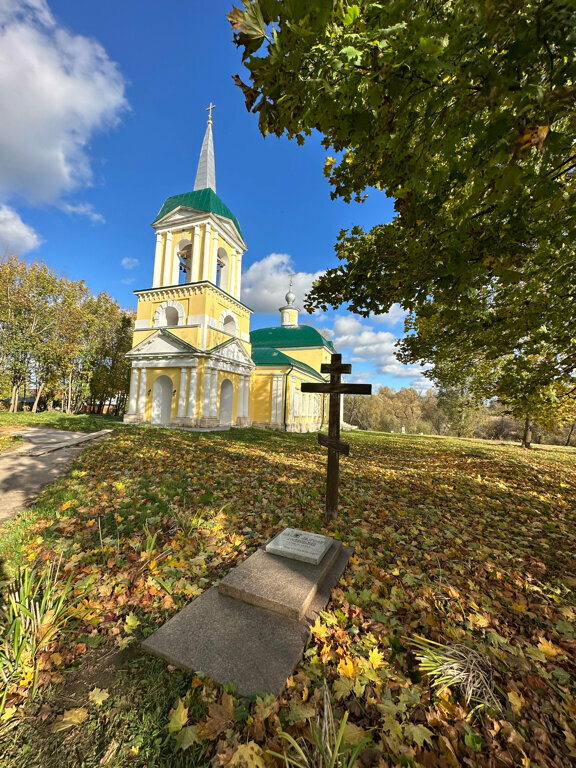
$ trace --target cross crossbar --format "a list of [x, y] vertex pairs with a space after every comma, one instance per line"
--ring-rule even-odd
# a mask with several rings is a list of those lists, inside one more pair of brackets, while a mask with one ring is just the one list
[[325, 435], [321, 433], [318, 436], [318, 440], [319, 444], [327, 448], [334, 450], [347, 456], [349, 455], [349, 444], [342, 441]]
[[336, 394], [352, 394], [356, 395], [371, 394], [371, 385], [364, 384], [331, 383], [333, 382], [324, 384], [302, 383], [301, 387], [301, 391], [307, 393], [313, 392], [313, 393]]
[[321, 366], [321, 373], [334, 373], [347, 374], [351, 373], [352, 368], [351, 364], [336, 364], [328, 363], [330, 364], [323, 363]]

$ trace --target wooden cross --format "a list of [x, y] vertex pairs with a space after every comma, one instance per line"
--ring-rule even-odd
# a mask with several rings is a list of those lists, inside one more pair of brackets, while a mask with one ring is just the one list
[[208, 121], [210, 125], [212, 122], [212, 111], [215, 107], [217, 105], [212, 104], [212, 102], [210, 102], [210, 104], [208, 108], [206, 108], [206, 111], [209, 111], [209, 119]]
[[330, 394], [329, 409], [328, 435], [318, 434], [318, 442], [328, 448], [325, 524], [329, 523], [337, 517], [338, 508], [339, 454], [349, 455], [349, 444], [340, 441], [340, 398], [342, 394], [370, 395], [372, 391], [371, 385], [363, 384], [347, 384], [341, 382], [341, 375], [351, 373], [351, 364], [342, 364], [342, 356], [338, 354], [332, 354], [330, 364], [321, 364], [321, 373], [330, 373], [330, 384], [301, 383], [301, 392]]

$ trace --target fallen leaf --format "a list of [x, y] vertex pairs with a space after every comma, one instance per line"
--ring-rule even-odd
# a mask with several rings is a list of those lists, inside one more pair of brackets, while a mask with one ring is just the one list
[[170, 733], [175, 733], [181, 730], [186, 723], [188, 718], [188, 708], [184, 706], [184, 701], [180, 698], [178, 700], [177, 706], [169, 711], [169, 720], [167, 728]]
[[88, 694], [89, 701], [99, 707], [109, 698], [109, 694], [108, 690], [104, 689], [100, 689], [96, 687]]
[[89, 713], [87, 709], [83, 708], [73, 708], [66, 711], [56, 719], [56, 721], [51, 725], [50, 731], [54, 733], [62, 731], [75, 726], [80, 725], [88, 719]]

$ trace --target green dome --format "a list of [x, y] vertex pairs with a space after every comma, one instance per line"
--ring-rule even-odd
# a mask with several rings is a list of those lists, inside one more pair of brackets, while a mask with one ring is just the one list
[[250, 335], [250, 340], [253, 347], [281, 348], [300, 347], [315, 347], [324, 346], [334, 353], [334, 348], [331, 342], [327, 340], [321, 335], [319, 331], [307, 325], [287, 327], [280, 326], [265, 328], [252, 331]]
[[241, 238], [242, 234], [238, 220], [213, 190], [209, 188], [206, 188], [172, 196], [166, 199], [153, 223], [154, 223], [176, 208], [182, 206], [212, 213], [227, 218], [233, 222]]

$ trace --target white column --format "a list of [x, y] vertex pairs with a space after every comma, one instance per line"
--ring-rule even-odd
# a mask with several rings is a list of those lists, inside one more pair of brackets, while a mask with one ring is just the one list
[[215, 419], [217, 418], [217, 401], [218, 379], [218, 369], [213, 367], [212, 372], [210, 394], [210, 418]]
[[204, 418], [209, 418], [210, 406], [210, 387], [211, 373], [211, 369], [207, 364], [205, 371], [204, 379], [203, 398], [203, 410], [202, 414]]
[[168, 232], [166, 235], [166, 240], [164, 260], [163, 280], [162, 283], [164, 287], [170, 285], [171, 273], [172, 242], [172, 232]]
[[250, 374], [244, 377], [245, 386], [244, 387], [244, 404], [243, 413], [244, 417], [249, 418], [249, 406], [250, 384]]
[[274, 375], [273, 400], [273, 415], [274, 413], [273, 423], [280, 424], [282, 416], [281, 414], [282, 394], [282, 375]]
[[[171, 285], [179, 285], [180, 262], [180, 258], [176, 252], [174, 252], [172, 263], [171, 278]], [[182, 232], [181, 237], [182, 239]]]
[[235, 278], [236, 280], [235, 291], [231, 292], [236, 298], [240, 298], [241, 294], [241, 277], [242, 255], [242, 251], [238, 251], [236, 258], [236, 274]]
[[229, 273], [229, 284], [226, 289], [232, 296], [236, 297], [235, 290], [235, 278], [236, 256], [236, 251], [233, 247], [230, 252]]
[[340, 396], [340, 423], [341, 425], [344, 421], [344, 396]]
[[271, 411], [270, 420], [271, 424], [275, 423], [275, 419], [276, 399], [277, 379], [275, 375], [273, 375], [272, 380], [271, 406]]
[[209, 280], [210, 245], [211, 239], [211, 226], [209, 222], [205, 226], [203, 255], [202, 266], [202, 281]]
[[145, 408], [146, 388], [146, 377], [147, 370], [144, 366], [140, 370], [140, 385], [139, 389], [138, 412], [139, 414], [144, 415]]
[[131, 377], [130, 390], [129, 405], [128, 414], [135, 414], [136, 410], [138, 393], [138, 376], [139, 370], [135, 367], [132, 368]]
[[216, 284], [217, 278], [217, 264], [218, 242], [219, 236], [217, 230], [213, 230], [212, 247], [212, 258], [211, 262], [210, 275], [209, 280], [214, 284]]
[[190, 369], [190, 378], [188, 396], [188, 403], [187, 412], [188, 418], [193, 419], [195, 418], [196, 397], [197, 393], [197, 371], [195, 366]]
[[191, 258], [191, 271], [190, 282], [198, 282], [200, 278], [200, 260], [201, 262], [200, 253], [200, 227], [197, 225], [194, 226], [194, 233]]
[[242, 375], [240, 375], [238, 381], [239, 382], [238, 387], [237, 415], [237, 419], [244, 418], [244, 399], [245, 381], [245, 377]]
[[187, 374], [188, 370], [185, 366], [180, 369], [180, 381], [178, 403], [177, 417], [180, 418], [184, 417], [186, 413], [186, 396]]
[[162, 233], [156, 233], [156, 238], [155, 259], [154, 264], [153, 283], [153, 287], [158, 287], [160, 286], [162, 271]]

